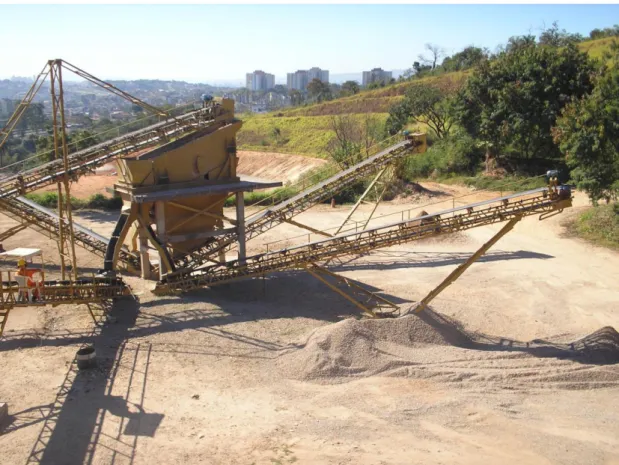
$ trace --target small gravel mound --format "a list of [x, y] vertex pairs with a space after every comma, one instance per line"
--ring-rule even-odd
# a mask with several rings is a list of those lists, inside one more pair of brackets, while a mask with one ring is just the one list
[[408, 353], [416, 348], [432, 345], [447, 345], [466, 346], [471, 342], [465, 335], [453, 326], [435, 327], [416, 315], [409, 315], [401, 318], [391, 319], [357, 320], [349, 319], [317, 329], [311, 333], [306, 342], [283, 354], [278, 363], [285, 375], [302, 380], [314, 380], [322, 378], [338, 378], [356, 376], [370, 376], [410, 364]]

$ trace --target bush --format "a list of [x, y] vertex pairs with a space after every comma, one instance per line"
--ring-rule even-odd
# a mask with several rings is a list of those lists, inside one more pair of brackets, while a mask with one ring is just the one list
[[[74, 197], [71, 197], [71, 204], [74, 209], [95, 209], [116, 210], [120, 210], [123, 202], [120, 196], [108, 197], [101, 194], [93, 194], [88, 200], [78, 199]], [[53, 209], [57, 208], [58, 196], [56, 192], [47, 192], [45, 193], [35, 193], [27, 194], [26, 197], [44, 207]]]
[[580, 215], [570, 227], [571, 231], [578, 236], [595, 244], [608, 247], [619, 250], [619, 204], [615, 203], [614, 204], [592, 207], [588, 209]]
[[470, 136], [462, 132], [456, 132], [441, 140], [436, 140], [426, 153], [408, 157], [404, 163], [402, 174], [404, 180], [413, 181], [423, 178], [463, 174], [473, 174], [479, 166], [482, 159], [482, 153]]

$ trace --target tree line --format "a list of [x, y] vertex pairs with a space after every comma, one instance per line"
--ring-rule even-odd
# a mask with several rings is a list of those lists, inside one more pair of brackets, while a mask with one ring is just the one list
[[[575, 46], [581, 38], [558, 29], [556, 23], [537, 38], [532, 35], [513, 37], [497, 53], [492, 54], [470, 47], [442, 62], [444, 69], [458, 70], [470, 65], [470, 74], [460, 89], [446, 89], [422, 82], [410, 88], [402, 101], [391, 107], [385, 130], [392, 135], [412, 124], [427, 127], [432, 137], [438, 141], [437, 147], [452, 158], [442, 167], [451, 172], [474, 171], [482, 167], [488, 173], [498, 170], [525, 175], [536, 175], [553, 168], [563, 169], [564, 180], [570, 179], [587, 192], [593, 201], [616, 199], [619, 192], [619, 63], [619, 42], [614, 42], [603, 60], [594, 60]], [[437, 63], [438, 49], [425, 62]]]

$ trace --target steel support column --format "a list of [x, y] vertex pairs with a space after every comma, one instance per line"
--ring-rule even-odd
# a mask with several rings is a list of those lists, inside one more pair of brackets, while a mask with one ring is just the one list
[[522, 216], [517, 216], [513, 218], [495, 235], [479, 249], [465, 262], [460, 265], [451, 273], [444, 280], [425, 297], [421, 301], [415, 308], [415, 313], [418, 313], [424, 310], [430, 302], [451, 284], [459, 278], [470, 266], [482, 256], [497, 242], [513, 228], [522, 218]]
[[244, 200], [244, 192], [235, 192], [236, 202], [236, 213], [238, 245], [238, 256], [241, 263], [245, 261], [246, 255], [246, 248], [245, 225]]

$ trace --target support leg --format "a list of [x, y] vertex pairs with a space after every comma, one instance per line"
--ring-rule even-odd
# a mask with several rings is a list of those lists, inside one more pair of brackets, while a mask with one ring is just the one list
[[455, 281], [476, 261], [482, 256], [497, 242], [506, 234], [513, 229], [516, 223], [520, 221], [523, 218], [519, 216], [512, 219], [494, 236], [479, 249], [464, 263], [460, 265], [451, 273], [445, 279], [442, 283], [434, 289], [425, 297], [421, 301], [417, 306], [414, 311], [418, 313], [424, 310], [430, 302], [451, 284]]
[[[344, 277], [331, 272], [315, 264], [308, 264], [305, 269], [313, 276], [325, 284], [331, 289], [344, 297], [358, 307], [369, 316], [373, 317], [391, 315], [400, 308], [397, 305], [378, 295], [365, 289], [354, 282]], [[339, 284], [363, 296], [365, 302], [361, 302], [350, 294], [337, 287], [334, 283], [329, 282], [328, 277], [332, 278]], [[380, 312], [378, 315], [376, 309]]]
[[244, 196], [243, 192], [236, 192], [236, 214], [238, 241], [239, 251], [238, 249], [239, 260], [241, 263], [245, 263], [246, 253], [245, 223], [244, 204]]
[[148, 243], [148, 237], [142, 228], [138, 228], [139, 248], [140, 257], [141, 277], [144, 279], [151, 279], [152, 277]]

